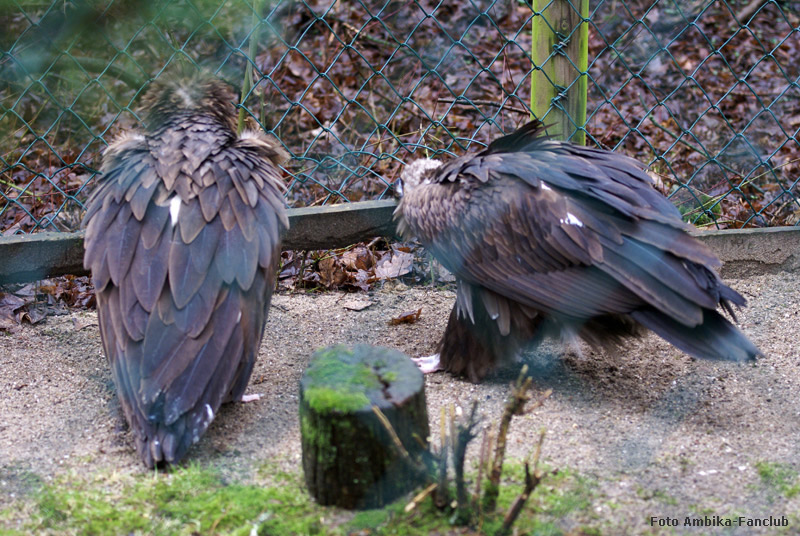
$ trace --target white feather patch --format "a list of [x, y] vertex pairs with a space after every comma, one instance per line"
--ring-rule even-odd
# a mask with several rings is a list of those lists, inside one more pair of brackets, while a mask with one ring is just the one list
[[181, 206], [181, 200], [178, 195], [174, 195], [169, 202], [169, 208], [171, 219], [171, 223], [173, 227], [178, 223], [178, 218]]
[[583, 227], [584, 225], [582, 221], [581, 221], [575, 216], [571, 213], [568, 212], [566, 218], [562, 218], [559, 223]]
[[193, 100], [191, 96], [187, 90], [183, 87], [179, 87], [176, 91], [177, 95], [182, 99], [185, 106], [190, 107], [194, 105]]
[[214, 414], [212, 409], [210, 405], [209, 404], [205, 404], [206, 415], [209, 422], [213, 420]]
[[239, 136], [240, 139], [252, 139], [260, 141], [265, 141], [263, 134], [257, 131], [250, 129], [246, 129], [248, 130], [243, 130]]

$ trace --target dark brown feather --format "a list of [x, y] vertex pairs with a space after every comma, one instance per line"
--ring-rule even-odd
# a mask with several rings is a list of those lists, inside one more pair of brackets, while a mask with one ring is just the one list
[[[275, 142], [256, 132], [237, 138], [234, 123], [233, 93], [225, 84], [207, 77], [181, 83], [157, 83], [144, 98], [142, 110], [147, 126], [145, 133], [125, 136], [109, 146], [104, 156], [102, 181], [87, 204], [85, 266], [92, 270], [96, 287], [101, 335], [125, 416], [132, 428], [139, 454], [147, 466], [178, 462], [205, 431], [224, 401], [241, 399], [259, 348], [280, 250], [280, 238], [288, 226], [282, 195], [283, 187], [278, 165], [286, 156]], [[179, 204], [170, 203], [177, 196]]]
[[[680, 348], [699, 357], [742, 361], [755, 358], [760, 352], [745, 336], [715, 311], [719, 305], [727, 311], [744, 304], [744, 298], [724, 284], [714, 271], [721, 263], [702, 243], [690, 236], [676, 208], [651, 186], [651, 181], [634, 160], [608, 152], [554, 141], [541, 136], [541, 126], [532, 122], [510, 135], [497, 140], [479, 154], [459, 158], [439, 167], [422, 161], [404, 172], [404, 195], [396, 212], [399, 230], [407, 237], [416, 236], [460, 280], [457, 303], [442, 342], [441, 361], [447, 370], [476, 379], [521, 346], [519, 342], [543, 322], [565, 335], [576, 334], [594, 345], [605, 340], [615, 343], [648, 327]], [[457, 342], [469, 329], [490, 334], [476, 351], [470, 343]], [[485, 291], [497, 298], [475, 298]], [[462, 292], [461, 285], [481, 291]], [[520, 314], [519, 307], [537, 314]]]

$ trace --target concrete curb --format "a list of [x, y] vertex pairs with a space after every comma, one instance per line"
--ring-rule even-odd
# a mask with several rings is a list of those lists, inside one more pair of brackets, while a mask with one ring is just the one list
[[[393, 200], [383, 200], [289, 210], [290, 229], [283, 241], [283, 249], [306, 250], [338, 248], [369, 240], [376, 236], [395, 236], [395, 227], [391, 217], [397, 202]], [[772, 228], [713, 231], [695, 231], [695, 235], [709, 246], [724, 263], [721, 276], [728, 278], [796, 270], [800, 269], [800, 227]], [[65, 274], [84, 275], [88, 272], [83, 267], [83, 232], [61, 233], [44, 232], [27, 235], [0, 237], [0, 284], [32, 281]]]
[[713, 231], [697, 231], [692, 233], [703, 241], [725, 263], [720, 274], [726, 278], [735, 277], [739, 278], [768, 273], [775, 273], [783, 271], [794, 271], [800, 269], [800, 227], [778, 227]]

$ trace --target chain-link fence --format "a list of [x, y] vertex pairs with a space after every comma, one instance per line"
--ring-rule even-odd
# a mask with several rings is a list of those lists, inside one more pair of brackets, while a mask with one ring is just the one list
[[[255, 74], [255, 85], [243, 98], [243, 109], [290, 150], [288, 204], [296, 207], [385, 197], [405, 161], [427, 154], [456, 155], [483, 147], [490, 139], [525, 122], [530, 114], [531, 24], [536, 9], [523, 1], [497, 0], [338, 1], [192, 0], [143, 2], [102, 0], [21, 1], [0, 3], [0, 48], [0, 229], [5, 233], [77, 229], [85, 197], [96, 179], [100, 152], [117, 132], [138, 125], [135, 104], [150, 82], [189, 62], [241, 86], [248, 68]], [[800, 1], [629, 0], [590, 1], [587, 142], [626, 153], [649, 165], [659, 187], [698, 225], [730, 227], [796, 224], [800, 215], [800, 84]]]

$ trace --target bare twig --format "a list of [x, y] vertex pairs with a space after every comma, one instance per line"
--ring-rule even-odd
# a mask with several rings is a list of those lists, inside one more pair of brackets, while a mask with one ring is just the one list
[[[523, 414], [541, 405], [552, 392], [547, 391], [534, 401], [530, 393], [533, 378], [527, 377], [527, 367], [523, 367], [519, 378], [511, 384], [511, 391], [506, 402], [497, 434], [493, 432], [493, 425], [485, 429], [480, 450], [477, 480], [473, 494], [468, 493], [464, 471], [467, 447], [478, 435], [475, 430], [480, 421], [478, 410], [479, 403], [475, 399], [471, 404], [469, 412], [460, 422], [456, 422], [456, 408], [453, 404], [441, 408], [440, 419], [440, 448], [437, 454], [437, 475], [424, 464], [426, 457], [421, 461], [413, 461], [385, 415], [376, 407], [372, 409], [389, 432], [393, 444], [405, 462], [415, 471], [428, 470], [426, 474], [426, 487], [405, 506], [405, 512], [411, 512], [430, 496], [437, 508], [454, 512], [450, 522], [459, 525], [469, 524], [473, 529], [482, 530], [484, 512], [494, 512], [496, 505], [508, 431], [513, 416]], [[545, 434], [542, 430], [533, 458], [533, 468], [531, 472], [529, 460], [525, 459], [525, 487], [505, 515], [502, 527], [496, 533], [502, 536], [508, 535], [531, 494], [545, 476], [539, 470], [539, 462]], [[453, 503], [448, 486], [448, 458], [451, 450], [456, 496]], [[481, 502], [481, 490], [486, 473], [489, 479]]]
[[446, 408], [442, 406], [440, 417], [440, 441], [438, 486], [434, 495], [434, 502], [437, 508], [444, 508], [449, 502], [449, 495], [447, 487], [448, 480], [447, 475], [447, 461], [448, 457], [447, 450], [447, 441], [448, 437], [447, 430], [447, 415]]
[[479, 454], [478, 471], [475, 488], [473, 495], [473, 502], [475, 502], [478, 509], [480, 505], [480, 496], [482, 485], [483, 475], [490, 449], [490, 432], [488, 429], [484, 431]]
[[483, 510], [490, 512], [495, 509], [497, 497], [499, 493], [499, 486], [504, 458], [508, 430], [513, 417], [522, 413], [526, 402], [530, 399], [527, 392], [532, 383], [532, 378], [526, 377], [527, 365], [523, 367], [519, 377], [511, 387], [511, 392], [506, 402], [499, 426], [493, 461], [489, 476], [489, 482], [483, 498]]
[[[504, 459], [507, 435], [513, 416], [525, 414], [525, 404], [530, 401], [531, 397], [528, 392], [532, 384], [532, 378], [527, 376], [528, 368], [526, 364], [522, 369], [519, 378], [511, 385], [511, 392], [506, 402], [497, 435], [494, 457], [489, 476], [489, 482], [483, 498], [483, 510], [490, 512], [495, 510]], [[548, 389], [528, 410], [539, 407], [552, 392]]]
[[[253, 87], [253, 69], [249, 62], [246, 62], [244, 78], [241, 91], [241, 101], [238, 115], [237, 130], [237, 134], [241, 134], [244, 129], [245, 123], [245, 109], [244, 105], [246, 97]], [[254, 27], [249, 39], [249, 51], [248, 58], [256, 58], [258, 39], [260, 27], [260, 16], [263, 0], [255, 0], [253, 10], [252, 22]]]
[[515, 112], [519, 114], [530, 116], [531, 112], [528, 110], [504, 103], [500, 103], [487, 100], [474, 100], [454, 99], [438, 98], [437, 102], [459, 105], [460, 106], [472, 106], [476, 105], [483, 106], [491, 106]]
[[391, 440], [396, 450], [407, 465], [414, 473], [427, 481], [430, 481], [430, 476], [424, 464], [413, 459], [405, 447], [388, 419], [378, 406], [373, 405], [371, 409], [389, 434]]
[[496, 532], [496, 536], [504, 536], [511, 533], [511, 528], [522, 510], [530, 495], [540, 483], [545, 476], [538, 469], [542, 446], [545, 436], [545, 430], [542, 430], [539, 438], [534, 457], [534, 469], [533, 474], [531, 474], [528, 461], [525, 462], [525, 486], [523, 491], [515, 500], [505, 515], [502, 527]]
[[422, 491], [415, 496], [404, 508], [404, 512], [408, 513], [415, 509], [426, 498], [437, 488], [438, 484], [434, 482], [430, 484]]
[[411, 460], [410, 454], [408, 452], [405, 448], [389, 420], [377, 405], [373, 405], [372, 410], [389, 434], [392, 441], [399, 453], [406, 459]]
[[765, 4], [770, 0], [754, 0], [743, 8], [736, 16], [738, 21], [745, 24], [749, 21], [753, 14], [761, 8]]
[[[467, 446], [476, 436], [474, 429], [478, 422], [477, 413], [478, 401], [474, 399], [469, 416], [465, 424], [461, 424], [455, 425], [455, 429], [451, 434], [453, 437], [453, 461], [455, 476], [457, 513], [456, 514], [456, 524], [464, 524], [468, 522], [471, 516], [471, 512], [469, 499], [464, 480], [464, 465], [466, 454]], [[454, 419], [450, 422], [453, 423]]]

